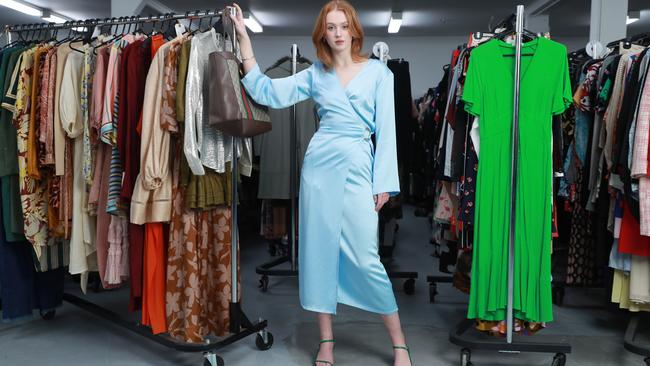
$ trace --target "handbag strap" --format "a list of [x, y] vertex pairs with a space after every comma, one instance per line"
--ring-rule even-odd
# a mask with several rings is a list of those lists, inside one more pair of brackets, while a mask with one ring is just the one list
[[236, 56], [238, 53], [238, 45], [236, 41], [235, 31], [234, 28], [234, 24], [232, 20], [229, 15], [229, 8], [225, 8], [222, 12], [221, 19], [223, 27], [225, 41], [228, 42], [228, 41], [232, 42], [232, 51]]

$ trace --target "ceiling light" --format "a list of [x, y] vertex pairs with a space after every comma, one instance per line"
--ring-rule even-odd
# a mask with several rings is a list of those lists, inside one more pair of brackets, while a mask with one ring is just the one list
[[257, 33], [263, 32], [263, 28], [262, 26], [254, 17], [250, 12], [244, 12], [243, 15], [244, 20], [245, 24], [252, 32]]
[[0, 6], [7, 7], [18, 11], [28, 15], [37, 16], [41, 17], [43, 13], [42, 10], [36, 7], [29, 5], [25, 3], [14, 0], [0, 0]]
[[388, 33], [398, 33], [402, 23], [402, 13], [400, 12], [392, 12], [390, 20], [388, 27]]
[[627, 16], [626, 23], [628, 25], [640, 20], [640, 11], [630, 11]]
[[59, 24], [64, 23], [70, 19], [63, 18], [62, 16], [56, 15], [49, 10], [50, 9], [44, 9], [43, 12], [42, 19], [48, 22], [55, 23]]

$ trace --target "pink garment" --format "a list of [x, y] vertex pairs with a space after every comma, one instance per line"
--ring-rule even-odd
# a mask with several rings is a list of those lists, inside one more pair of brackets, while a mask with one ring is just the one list
[[650, 166], [648, 162], [650, 125], [650, 76], [646, 78], [643, 89], [643, 93], [641, 97], [637, 117], [633, 149], [633, 158], [631, 172], [631, 177], [639, 179], [639, 187], [640, 231], [642, 236], [650, 236], [650, 177], [648, 173]]
[[106, 84], [108, 62], [110, 50], [110, 46], [104, 46], [97, 50], [97, 55], [95, 69], [95, 73], [93, 79], [93, 91], [90, 103], [90, 116], [91, 142], [93, 145], [97, 143], [102, 120], [102, 116], [104, 104], [105, 83]]
[[[108, 238], [109, 227], [111, 220], [111, 216], [106, 212], [111, 154], [111, 147], [105, 143], [100, 143], [97, 154], [96, 162], [101, 164], [101, 168], [95, 171], [94, 180], [90, 194], [89, 201], [98, 199], [96, 207], [97, 216], [96, 235], [96, 245], [97, 265], [100, 277], [104, 288], [109, 288], [111, 287], [104, 276], [107, 262], [108, 252]], [[96, 184], [97, 180], [99, 184]]]
[[106, 272], [104, 277], [110, 285], [119, 285], [128, 278], [129, 259], [128, 258], [129, 247], [128, 234], [128, 221], [125, 217], [117, 216], [111, 216], [111, 222], [109, 227], [108, 240], [109, 245], [108, 258], [106, 266]]
[[146, 38], [140, 35], [137, 36], [129, 34], [113, 44], [110, 48], [107, 67], [107, 72], [104, 91], [103, 104], [103, 110], [101, 116], [100, 139], [106, 143], [112, 145], [116, 143], [116, 131], [113, 124], [113, 117], [114, 103], [119, 89], [120, 61], [122, 49], [127, 45], [137, 40]]

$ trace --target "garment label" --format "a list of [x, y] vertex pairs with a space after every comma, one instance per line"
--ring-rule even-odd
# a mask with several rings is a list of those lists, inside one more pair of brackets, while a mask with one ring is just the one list
[[175, 29], [177, 37], [180, 37], [185, 33], [186, 29], [184, 25], [180, 23], [176, 23], [175, 25]]

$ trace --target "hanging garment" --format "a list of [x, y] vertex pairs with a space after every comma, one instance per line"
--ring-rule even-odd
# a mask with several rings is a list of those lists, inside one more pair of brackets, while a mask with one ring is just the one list
[[[551, 294], [551, 246], [552, 186], [553, 169], [552, 158], [552, 116], [562, 113], [571, 104], [572, 98], [565, 46], [544, 38], [538, 38], [523, 45], [523, 53], [533, 55], [522, 59], [521, 76], [518, 166], [515, 215], [514, 262], [514, 316], [519, 319], [536, 322], [546, 322], [553, 320]], [[468, 317], [486, 320], [505, 320], [508, 288], [507, 281], [511, 183], [511, 149], [510, 136], [512, 120], [514, 58], [503, 55], [514, 55], [514, 46], [496, 39], [475, 48], [472, 53], [462, 98], [469, 113], [480, 117], [480, 153], [476, 195], [475, 240], [472, 270], [472, 279]]]
[[68, 56], [63, 74], [59, 101], [61, 122], [67, 135], [72, 141], [73, 158], [72, 165], [66, 168], [73, 171], [72, 205], [72, 229], [70, 243], [70, 265], [69, 270], [71, 274], [81, 274], [81, 288], [85, 293], [87, 284], [88, 272], [97, 270], [97, 258], [95, 253], [96, 227], [96, 221], [90, 217], [86, 207], [88, 193], [86, 187], [85, 177], [83, 171], [84, 158], [83, 135], [83, 118], [81, 108], [81, 93], [83, 66], [83, 54], [73, 50]]
[[[208, 81], [206, 77], [208, 68], [208, 57], [210, 53], [218, 51], [229, 50], [230, 42], [224, 42], [223, 37], [212, 28], [207, 32], [195, 35], [192, 41], [186, 81], [184, 149], [188, 163], [194, 175], [205, 175], [205, 167], [220, 173], [226, 172], [226, 162], [232, 161], [233, 151], [231, 139], [218, 130], [208, 125], [208, 102], [202, 96], [207, 95], [208, 87]], [[252, 171], [252, 142], [250, 138], [238, 139], [236, 156], [241, 156], [238, 161], [241, 174], [245, 176], [250, 176]]]
[[[262, 74], [257, 66], [250, 71], [242, 81], [247, 91], [258, 103], [275, 108], [284, 108], [310, 97], [316, 102], [321, 123], [306, 152], [301, 178], [299, 202], [300, 222], [300, 299], [304, 309], [326, 313], [336, 313], [337, 302], [378, 313], [389, 314], [398, 311], [390, 282], [378, 254], [378, 216], [374, 208], [373, 195], [385, 192], [395, 195], [399, 192], [395, 135], [395, 118], [392, 74], [381, 62], [370, 59], [347, 85], [342, 86], [334, 69], [327, 69], [319, 62], [291, 77], [280, 79], [271, 79]], [[376, 135], [376, 150], [370, 140], [372, 134]]]
[[188, 208], [184, 203], [184, 188], [180, 184], [180, 160], [184, 158], [182, 138], [177, 145], [173, 166], [173, 207], [167, 258], [166, 311], [168, 330], [171, 336], [189, 342], [202, 342], [205, 336], [211, 334], [222, 336], [228, 334], [230, 316], [229, 312], [232, 288], [231, 275], [231, 210], [225, 206], [210, 210], [198, 211]]
[[[256, 154], [260, 154], [260, 165], [258, 199], [290, 199], [290, 168], [292, 156], [291, 151], [291, 121], [292, 107], [283, 109], [270, 109], [269, 113], [272, 123], [272, 130], [254, 138]], [[297, 173], [296, 180], [299, 176], [306, 148], [313, 135], [317, 129], [318, 125], [314, 102], [310, 99], [296, 104], [295, 124], [296, 148], [296, 168]], [[279, 65], [266, 71], [266, 75], [273, 79], [291, 76], [291, 61], [287, 60]], [[309, 67], [311, 65], [304, 63], [298, 63], [296, 73]]]

